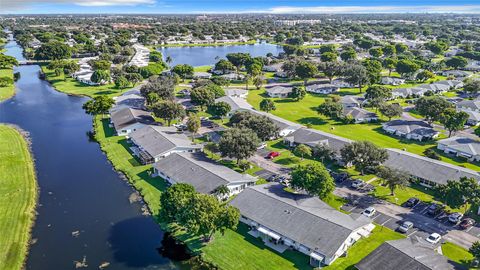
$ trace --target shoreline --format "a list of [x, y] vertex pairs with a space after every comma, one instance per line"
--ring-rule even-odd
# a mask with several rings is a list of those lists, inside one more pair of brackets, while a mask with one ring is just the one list
[[13, 130], [19, 134], [25, 144], [28, 154], [28, 158], [31, 163], [32, 169], [32, 175], [34, 183], [33, 204], [32, 209], [24, 214], [30, 213], [31, 217], [29, 217], [29, 224], [28, 224], [25, 232], [27, 235], [24, 243], [21, 243], [25, 249], [24, 254], [22, 254], [23, 258], [19, 268], [23, 270], [30, 254], [30, 249], [33, 244], [35, 244], [35, 239], [32, 238], [32, 232], [35, 225], [38, 214], [37, 209], [40, 196], [40, 188], [38, 184], [37, 172], [35, 164], [35, 158], [33, 154], [31, 136], [30, 138], [30, 133], [24, 130], [20, 127], [16, 125], [8, 123], [0, 123], [0, 127], [4, 126]]
[[226, 46], [247, 45], [253, 45], [257, 43], [256, 39], [251, 41], [241, 42], [217, 43], [197, 43], [177, 44], [163, 44], [151, 46], [151, 48], [156, 49], [166, 48], [187, 47], [215, 47]]

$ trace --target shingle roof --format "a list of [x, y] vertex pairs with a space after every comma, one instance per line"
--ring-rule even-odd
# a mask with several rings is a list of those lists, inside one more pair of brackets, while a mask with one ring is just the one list
[[480, 100], [478, 99], [474, 99], [476, 100], [464, 100], [456, 104], [457, 108], [461, 107], [465, 107], [472, 110], [480, 110]]
[[254, 108], [243, 98], [231, 96], [224, 96], [219, 98], [218, 98], [214, 101], [217, 102], [225, 102], [229, 104], [231, 108], [231, 111], [236, 111], [241, 109], [246, 110], [250, 110]]
[[295, 143], [300, 144], [304, 144], [313, 147], [320, 143], [324, 143], [330, 147], [334, 151], [338, 152], [346, 145], [352, 142], [352, 141], [332, 134], [317, 130], [302, 128], [297, 130], [291, 134], [286, 137], [288, 138], [292, 138]]
[[255, 182], [256, 178], [249, 175], [239, 173], [213, 161], [205, 156], [203, 153], [173, 153], [155, 163], [153, 167], [172, 179], [176, 182], [192, 184], [197, 192], [209, 194], [213, 193], [219, 186], [235, 183]]
[[350, 116], [354, 119], [361, 119], [371, 118], [375, 118], [379, 117], [374, 113], [366, 110], [362, 108], [356, 107], [349, 107], [345, 108], [344, 108], [343, 112], [345, 116], [351, 115]]
[[294, 194], [284, 191], [282, 185], [278, 184], [267, 184], [265, 185], [259, 185], [247, 188], [231, 201], [230, 204], [238, 208], [243, 216], [252, 220], [323, 255], [331, 257], [335, 254], [344, 242], [353, 231], [363, 227], [371, 223], [371, 220], [364, 216], [356, 214], [348, 215], [340, 212], [331, 207], [316, 197], [302, 194]]
[[133, 93], [126, 95], [122, 95], [115, 98], [115, 107], [112, 109], [124, 107], [129, 107], [139, 109], [144, 109], [145, 107], [145, 99], [144, 97], [140, 95], [135, 93]]
[[291, 92], [293, 88], [291, 87], [279, 86], [276, 86], [268, 88], [266, 90], [267, 93], [275, 94], [279, 93], [280, 94], [287, 94]]
[[203, 147], [198, 144], [193, 144], [189, 138], [185, 135], [177, 131], [176, 128], [172, 127], [150, 126], [150, 125], [135, 131], [130, 134], [130, 138], [139, 146], [145, 150], [149, 154], [154, 157], [161, 155], [178, 147], [186, 148], [191, 149], [200, 149]]
[[474, 140], [470, 138], [464, 137], [459, 137], [455, 136], [453, 137], [441, 140], [438, 141], [438, 144], [442, 144], [445, 145], [454, 150], [466, 153], [473, 155], [479, 155], [480, 153], [480, 141]]
[[416, 120], [412, 121], [408, 120], [404, 120], [398, 119], [399, 120], [394, 120], [386, 123], [384, 124], [384, 128], [392, 129], [399, 132], [407, 134], [416, 134], [424, 136], [430, 136], [434, 134], [439, 133], [432, 128], [427, 122]]
[[389, 157], [384, 165], [407, 172], [411, 175], [439, 184], [446, 184], [448, 180], [457, 180], [463, 177], [472, 177], [480, 181], [480, 174], [475, 171], [448, 163], [432, 159], [397, 149], [391, 149], [387, 149]]
[[155, 122], [153, 118], [149, 112], [131, 108], [125, 107], [118, 110], [111, 112], [111, 120], [116, 130], [119, 130], [123, 128], [136, 123], [151, 124]]
[[229, 96], [240, 96], [248, 94], [248, 91], [244, 89], [226, 89], [225, 91], [228, 97]]
[[456, 269], [455, 265], [445, 257], [435, 252], [432, 248], [421, 243], [417, 239], [410, 238], [385, 242], [357, 264], [356, 267], [359, 270], [389, 270], [393, 269], [398, 270], [451, 270]]

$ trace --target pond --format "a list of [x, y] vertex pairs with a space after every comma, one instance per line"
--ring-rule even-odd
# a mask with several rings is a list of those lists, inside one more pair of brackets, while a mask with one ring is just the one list
[[162, 52], [164, 58], [170, 56], [173, 61], [168, 65], [173, 66], [179, 64], [188, 64], [194, 66], [199, 66], [214, 65], [220, 59], [225, 59], [227, 54], [232, 53], [250, 53], [253, 57], [264, 56], [269, 53], [276, 55], [283, 51], [281, 46], [263, 42], [250, 45], [215, 46], [207, 47], [171, 47], [159, 48], [158, 51]]
[[[39, 79], [40, 67], [36, 65], [15, 67], [15, 71], [21, 73], [21, 78], [16, 84], [16, 96], [0, 104], [0, 122], [15, 124], [30, 133], [40, 192], [37, 210], [38, 214], [32, 233], [33, 241], [25, 268], [34, 270], [75, 269], [74, 261], [83, 262], [89, 266], [81, 269], [98, 269], [101, 264], [108, 261], [109, 269], [179, 269], [179, 265], [160, 255], [159, 250], [164, 234], [152, 217], [142, 215], [141, 204], [137, 202], [131, 203], [128, 198], [134, 191], [120, 175], [116, 173], [97, 143], [90, 140], [86, 133], [92, 129], [92, 118], [80, 108], [87, 98], [70, 96], [57, 92], [46, 82]], [[13, 40], [5, 46], [8, 54], [23, 60], [22, 50]]]

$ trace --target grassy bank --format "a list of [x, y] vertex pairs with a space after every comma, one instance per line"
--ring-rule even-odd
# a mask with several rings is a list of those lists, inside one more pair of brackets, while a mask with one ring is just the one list
[[27, 253], [30, 236], [30, 228], [32, 227], [35, 215], [34, 209], [37, 197], [37, 186], [33, 160], [29, 150], [28, 144], [21, 134], [14, 128], [4, 125], [0, 125], [0, 234], [0, 269], [21, 269], [26, 257]]
[[224, 46], [243, 45], [252, 45], [256, 43], [256, 40], [249, 40], [251, 41], [243, 42], [239, 42], [219, 43], [199, 43], [179, 44], [166, 44], [156, 45], [156, 48], [160, 48], [165, 47], [163, 48], [172, 47], [209, 47]]
[[[0, 87], [0, 101], [6, 100], [7, 99], [13, 96], [15, 92], [15, 88], [14, 84], [4, 87]], [[5, 69], [0, 69], [0, 77], [9, 77], [13, 79], [13, 69], [11, 68], [7, 68]]]

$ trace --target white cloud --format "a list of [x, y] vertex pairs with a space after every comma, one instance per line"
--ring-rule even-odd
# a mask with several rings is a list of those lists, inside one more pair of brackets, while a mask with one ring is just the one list
[[104, 6], [125, 6], [148, 5], [152, 5], [156, 3], [156, 0], [92, 0], [30, 0], [1, 0], [1, 6], [0, 13], [5, 13], [11, 11], [22, 11], [31, 10], [32, 5], [41, 4], [73, 4], [81, 6], [89, 6], [93, 7]]
[[320, 6], [304, 7], [284, 6], [274, 7], [264, 11], [267, 13], [280, 14], [306, 13], [310, 14], [323, 13], [429, 13], [480, 13], [480, 5], [423, 5], [419, 6]]
[[143, 4], [154, 4], [156, 0], [98, 0], [94, 1], [86, 0], [75, 0], [74, 3], [81, 6], [131, 6]]

